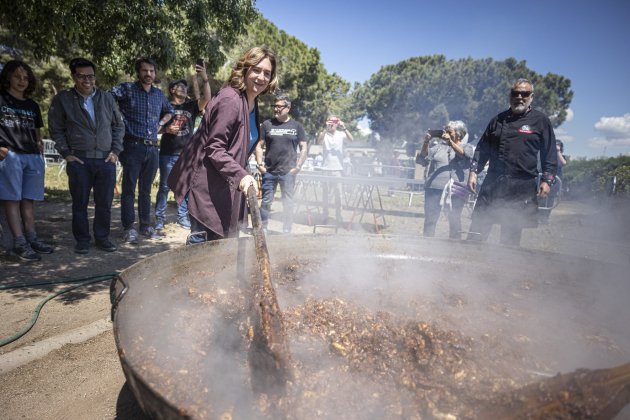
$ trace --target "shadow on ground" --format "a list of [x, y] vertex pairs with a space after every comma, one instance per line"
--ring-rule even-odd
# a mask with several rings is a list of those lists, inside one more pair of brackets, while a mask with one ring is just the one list
[[149, 420], [150, 418], [145, 415], [126, 381], [119, 393], [116, 405], [116, 413], [115, 420]]
[[[92, 247], [87, 255], [79, 255], [74, 252], [75, 242], [71, 232], [71, 204], [66, 202], [48, 202], [38, 207], [36, 203], [36, 225], [39, 237], [56, 248], [52, 254], [43, 255], [40, 262], [22, 262], [4, 252], [0, 252], [0, 263], [2, 270], [0, 285], [24, 284], [35, 286], [5, 290], [19, 299], [26, 299], [43, 296], [41, 294], [60, 290], [71, 285], [71, 283], [54, 286], [37, 284], [53, 281], [86, 279], [96, 276], [112, 275], [149, 256], [183, 245], [185, 233], [175, 231], [176, 235], [170, 235], [160, 240], [141, 239], [139, 246], [122, 243], [123, 231], [119, 222], [119, 208], [112, 209], [112, 226], [110, 238], [118, 247], [117, 252], [108, 252]], [[58, 299], [67, 304], [71, 304], [109, 287], [109, 281], [103, 281], [76, 289], [62, 295]], [[173, 230], [178, 228], [171, 226]]]

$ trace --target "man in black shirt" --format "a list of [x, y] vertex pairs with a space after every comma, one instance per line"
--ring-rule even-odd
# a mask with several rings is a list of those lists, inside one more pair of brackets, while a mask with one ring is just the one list
[[[266, 229], [276, 187], [280, 183], [283, 203], [283, 233], [290, 233], [292, 227], [294, 206], [293, 205], [293, 193], [296, 175], [300, 170], [307, 156], [307, 139], [302, 125], [290, 117], [291, 102], [287, 96], [282, 95], [276, 98], [274, 106], [274, 118], [264, 121], [260, 131], [260, 139], [256, 145], [255, 154], [258, 169], [262, 175], [262, 204], [260, 209], [263, 225]], [[300, 150], [299, 158], [297, 154], [298, 145]], [[265, 158], [263, 163], [263, 145]]]
[[[501, 227], [500, 243], [510, 245], [519, 245], [523, 227], [537, 227], [536, 216], [539, 198], [546, 197], [555, 178], [557, 167], [556, 141], [553, 129], [547, 116], [531, 107], [534, 89], [533, 85], [528, 79], [518, 79], [511, 88], [510, 101], [510, 109], [499, 114], [490, 121], [476, 148], [469, 175], [468, 186], [472, 193], [476, 191], [478, 174], [489, 164], [487, 175], [481, 187], [474, 209], [468, 240], [486, 241], [493, 223], [499, 223]], [[537, 183], [539, 158], [542, 171], [542, 177], [539, 187]]]
[[[194, 99], [188, 101], [188, 85], [185, 79], [170, 81], [169, 86], [169, 99], [175, 110], [172, 118], [161, 130], [162, 134], [160, 145], [159, 165], [160, 177], [160, 183], [156, 198], [156, 205], [155, 209], [156, 223], [155, 230], [162, 235], [166, 217], [167, 197], [170, 190], [167, 184], [168, 177], [184, 147], [192, 137], [197, 116], [202, 112], [210, 99], [211, 93], [208, 77], [206, 72], [205, 65], [195, 64], [196, 73], [192, 81]], [[190, 229], [190, 221], [188, 215], [187, 201], [185, 199], [178, 207], [178, 225], [186, 229]], [[201, 76], [204, 84], [203, 98], [199, 96], [199, 90], [197, 82], [197, 75]]]

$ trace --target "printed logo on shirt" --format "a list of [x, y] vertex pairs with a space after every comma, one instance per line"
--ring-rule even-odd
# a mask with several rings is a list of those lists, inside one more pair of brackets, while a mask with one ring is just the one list
[[295, 129], [286, 129], [272, 128], [269, 133], [270, 135], [275, 136], [285, 136], [283, 135], [296, 136], [297, 134], [297, 130]]
[[529, 125], [524, 125], [517, 131], [520, 133], [524, 133], [528, 134], [535, 133], [535, 131], [531, 129]]
[[185, 110], [179, 110], [175, 110], [172, 122], [171, 121], [170, 127], [178, 130], [176, 135], [179, 137], [188, 135], [190, 131], [188, 125], [188, 121], [192, 118], [192, 114]]
[[20, 127], [28, 129], [35, 129], [35, 121], [36, 113], [32, 111], [18, 108], [14, 108], [4, 105], [0, 111], [5, 115], [0, 121], [0, 125], [9, 128], [18, 128]]

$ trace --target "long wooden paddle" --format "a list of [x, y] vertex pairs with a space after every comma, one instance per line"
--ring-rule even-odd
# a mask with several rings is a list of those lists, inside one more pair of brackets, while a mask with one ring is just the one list
[[272, 392], [277, 393], [285, 388], [287, 379], [292, 378], [290, 366], [290, 352], [287, 335], [283, 322], [277, 299], [276, 292], [271, 279], [271, 265], [257, 199], [255, 188], [251, 185], [247, 191], [247, 203], [250, 211], [253, 227], [256, 255], [260, 270], [262, 281], [256, 287], [255, 295], [260, 312], [260, 326], [255, 326], [253, 340], [258, 352], [253, 363], [260, 372], [256, 376], [263, 379], [258, 385], [265, 392]]

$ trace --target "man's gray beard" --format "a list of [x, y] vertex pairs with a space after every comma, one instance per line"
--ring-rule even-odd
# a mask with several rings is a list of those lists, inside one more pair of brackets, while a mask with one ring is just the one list
[[519, 105], [512, 106], [512, 112], [516, 114], [522, 114], [526, 112], [528, 108], [529, 107], [525, 104], [517, 104]]

